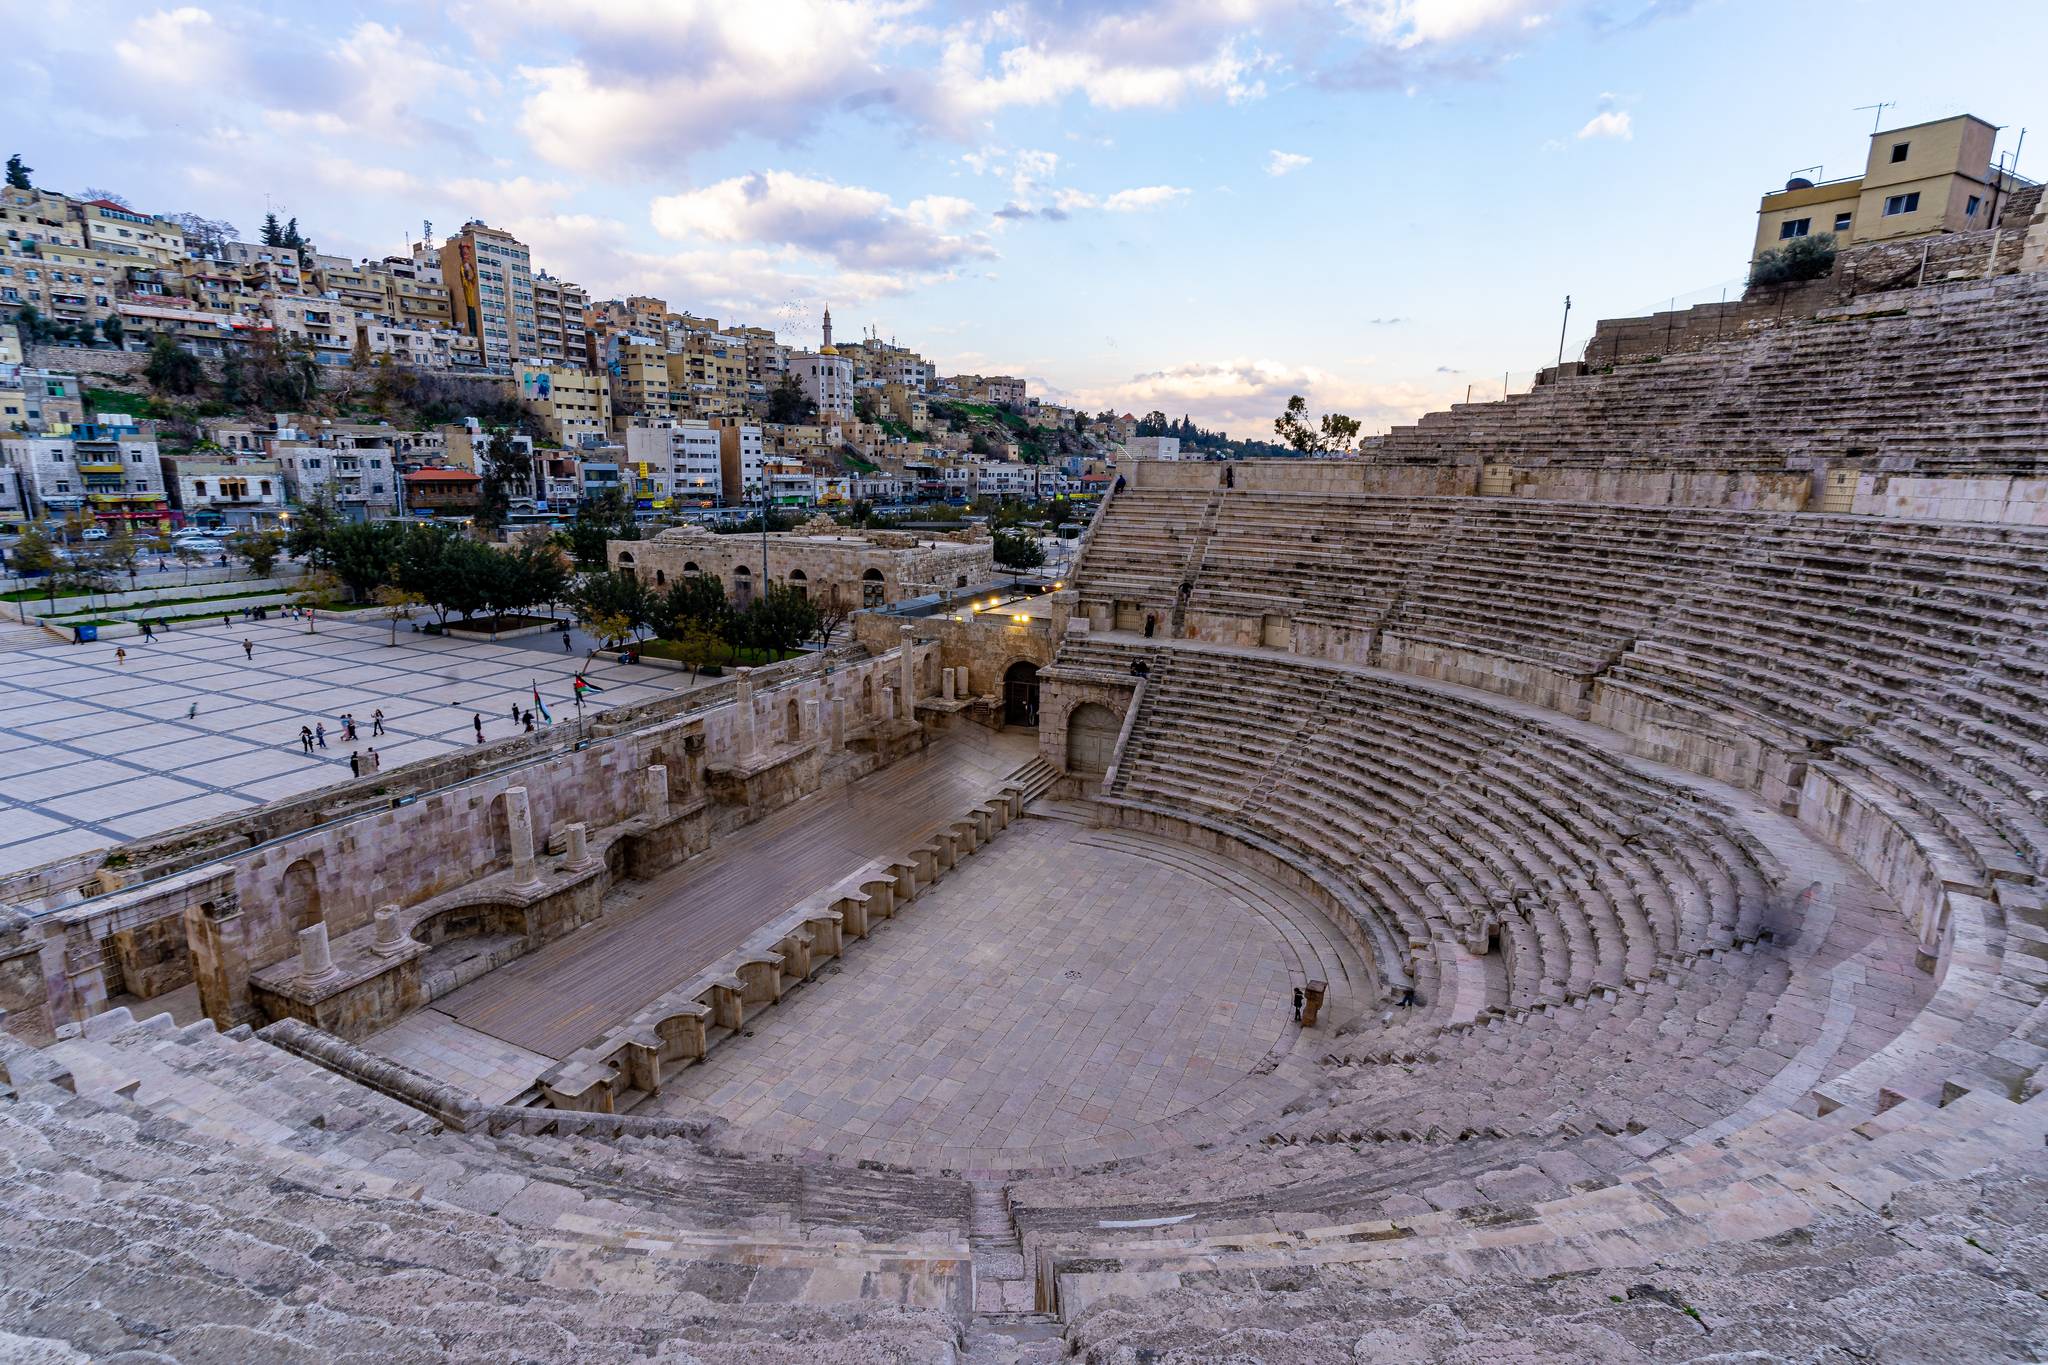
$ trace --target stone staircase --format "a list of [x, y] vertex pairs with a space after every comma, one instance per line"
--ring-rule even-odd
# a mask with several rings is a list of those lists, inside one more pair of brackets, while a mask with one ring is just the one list
[[1065, 1359], [1064, 1325], [1037, 1305], [1035, 1282], [1026, 1266], [1016, 1226], [1009, 1209], [1006, 1190], [1000, 1182], [978, 1180], [971, 1185], [970, 1242], [973, 1256], [975, 1317], [967, 1362], [1020, 1362]]

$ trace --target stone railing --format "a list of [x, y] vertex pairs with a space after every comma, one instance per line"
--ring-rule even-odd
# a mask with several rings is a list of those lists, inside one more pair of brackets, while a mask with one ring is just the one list
[[748, 941], [546, 1072], [538, 1082], [547, 1101], [558, 1109], [608, 1114], [660, 1092], [665, 1069], [700, 1061], [719, 1043], [739, 1034], [748, 1019], [809, 979], [823, 961], [841, 956], [849, 942], [866, 938], [874, 922], [892, 917], [1022, 815], [1023, 789], [1007, 784], [996, 796], [973, 807], [900, 858], [879, 859], [791, 907], [750, 936]]

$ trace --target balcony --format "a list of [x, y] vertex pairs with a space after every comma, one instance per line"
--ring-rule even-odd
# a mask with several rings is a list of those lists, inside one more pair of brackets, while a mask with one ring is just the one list
[[89, 476], [96, 475], [110, 475], [124, 478], [126, 471], [124, 464], [117, 458], [111, 460], [80, 458], [75, 466], [81, 474]]

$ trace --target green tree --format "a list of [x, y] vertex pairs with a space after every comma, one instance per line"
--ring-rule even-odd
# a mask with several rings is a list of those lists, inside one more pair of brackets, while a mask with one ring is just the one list
[[108, 539], [102, 542], [100, 552], [104, 563], [111, 572], [128, 576], [133, 584], [138, 552], [138, 548], [132, 529], [126, 521], [121, 521], [114, 526]]
[[378, 612], [390, 622], [390, 646], [396, 646], [396, 627], [399, 621], [410, 619], [419, 606], [425, 605], [425, 598], [418, 593], [409, 591], [391, 584], [384, 584], [373, 590], [372, 597], [377, 604]]
[[321, 486], [292, 517], [286, 539], [286, 548], [292, 555], [317, 564], [322, 556], [327, 538], [342, 521], [328, 490]]
[[226, 543], [228, 550], [248, 567], [253, 578], [268, 578], [284, 549], [286, 537], [279, 531], [242, 530], [230, 536]]
[[1342, 414], [1332, 413], [1323, 415], [1315, 427], [1308, 423], [1306, 399], [1294, 394], [1288, 401], [1283, 416], [1274, 420], [1274, 430], [1283, 443], [1298, 453], [1310, 455], [1349, 451], [1362, 425], [1358, 420]]
[[475, 521], [478, 526], [495, 535], [505, 525], [513, 496], [528, 496], [532, 487], [533, 460], [530, 448], [524, 441], [515, 441], [510, 433], [500, 432], [493, 435], [479, 487], [479, 500]]
[[240, 407], [249, 397], [243, 357], [239, 347], [230, 347], [223, 358], [219, 390], [222, 401], [232, 406]]
[[119, 314], [110, 314], [100, 322], [100, 331], [108, 343], [118, 349], [123, 347], [125, 328]]
[[730, 607], [721, 580], [714, 575], [699, 574], [686, 577], [669, 586], [657, 612], [656, 623], [665, 637], [678, 638], [683, 630], [691, 624], [701, 625], [715, 634], [722, 633]]
[[15, 320], [23, 344], [33, 344], [40, 343], [48, 337], [51, 325], [34, 305], [23, 305], [16, 314]]
[[731, 648], [726, 640], [724, 631], [695, 620], [686, 621], [674, 634], [667, 637], [671, 640], [677, 660], [689, 667], [692, 682], [697, 681], [702, 668], [731, 658]]
[[1035, 537], [1023, 532], [1005, 529], [996, 531], [993, 537], [993, 550], [995, 563], [1011, 569], [1028, 569], [1042, 566], [1045, 558], [1043, 550]]
[[16, 572], [23, 575], [48, 574], [57, 564], [50, 539], [41, 524], [31, 521], [24, 525], [9, 557]]
[[392, 580], [400, 539], [403, 533], [401, 524], [389, 522], [366, 522], [335, 525], [331, 530], [313, 561], [319, 569], [330, 573], [349, 591], [352, 601], [364, 601], [374, 588]]
[[184, 541], [173, 544], [172, 554], [183, 571], [183, 582], [189, 586], [190, 574], [193, 567], [204, 562], [205, 554]]
[[564, 552], [543, 537], [527, 537], [508, 554], [518, 564], [527, 595], [519, 606], [545, 605], [551, 609], [566, 598], [572, 581], [571, 566]]
[[277, 247], [284, 245], [283, 234], [277, 215], [273, 212], [266, 212], [260, 232], [260, 241], [263, 246]]
[[159, 392], [183, 396], [195, 392], [203, 379], [203, 370], [198, 358], [182, 348], [168, 335], [159, 334], [153, 341], [143, 373], [150, 385]]
[[25, 164], [21, 155], [17, 152], [7, 159], [5, 173], [5, 184], [10, 188], [25, 190], [32, 189], [31, 177], [33, 169]]
[[1791, 239], [1784, 246], [1762, 252], [1752, 266], [1749, 283], [1753, 285], [1764, 286], [1798, 283], [1827, 276], [1832, 270], [1837, 256], [1836, 239], [1832, 234], [1824, 233]]
[[745, 635], [747, 642], [780, 656], [819, 632], [818, 608], [803, 594], [788, 585], [770, 582], [763, 595], [751, 604], [745, 614]]
[[446, 613], [452, 611], [468, 621], [504, 592], [504, 583], [496, 576], [504, 572], [504, 557], [489, 547], [466, 536], [455, 535], [443, 542], [436, 580], [424, 593], [445, 622]]
[[586, 569], [603, 570], [607, 564], [607, 542], [611, 540], [640, 540], [640, 528], [622, 491], [615, 486], [584, 502], [566, 532], [570, 550], [578, 565]]
[[[652, 592], [636, 575], [628, 571], [602, 571], [586, 575], [569, 596], [569, 601], [577, 616], [603, 637], [614, 640], [629, 638], [652, 623], [659, 608]], [[623, 628], [613, 635], [600, 630], [600, 622], [622, 623]]]
[[302, 576], [291, 593], [291, 603], [307, 612], [307, 633], [316, 633], [316, 618], [318, 613], [330, 607], [339, 595], [342, 587], [334, 573], [317, 569]]
[[279, 244], [288, 249], [297, 250], [305, 249], [307, 244], [299, 229], [296, 216], [289, 218], [280, 236]]
[[794, 375], [786, 374], [768, 394], [768, 421], [785, 424], [803, 424], [813, 422], [817, 416], [817, 405], [805, 392]]

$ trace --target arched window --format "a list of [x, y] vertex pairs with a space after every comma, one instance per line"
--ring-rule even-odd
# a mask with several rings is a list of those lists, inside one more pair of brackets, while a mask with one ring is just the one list
[[289, 931], [294, 934], [324, 920], [316, 869], [308, 859], [300, 859], [287, 866], [282, 881], [282, 908]]
[[874, 703], [874, 684], [872, 675], [863, 678], [861, 697], [861, 711], [864, 716], [872, 716]]
[[795, 743], [801, 739], [801, 716], [798, 698], [792, 697], [786, 703], [786, 717], [785, 734], [790, 743]]
[[658, 569], [655, 572], [655, 582], [657, 586], [666, 586], [665, 571]]
[[696, 576], [702, 572], [697, 563], [693, 561], [689, 561], [684, 564], [683, 570], [686, 575]]
[[881, 571], [875, 568], [870, 568], [862, 575], [862, 605], [869, 608], [878, 607], [884, 604], [886, 590]]
[[789, 575], [789, 586], [795, 591], [799, 598], [808, 598], [807, 575], [800, 569], [793, 569]]
[[619, 568], [629, 569], [633, 567], [635, 563], [634, 555], [629, 551], [620, 553], [617, 563]]

